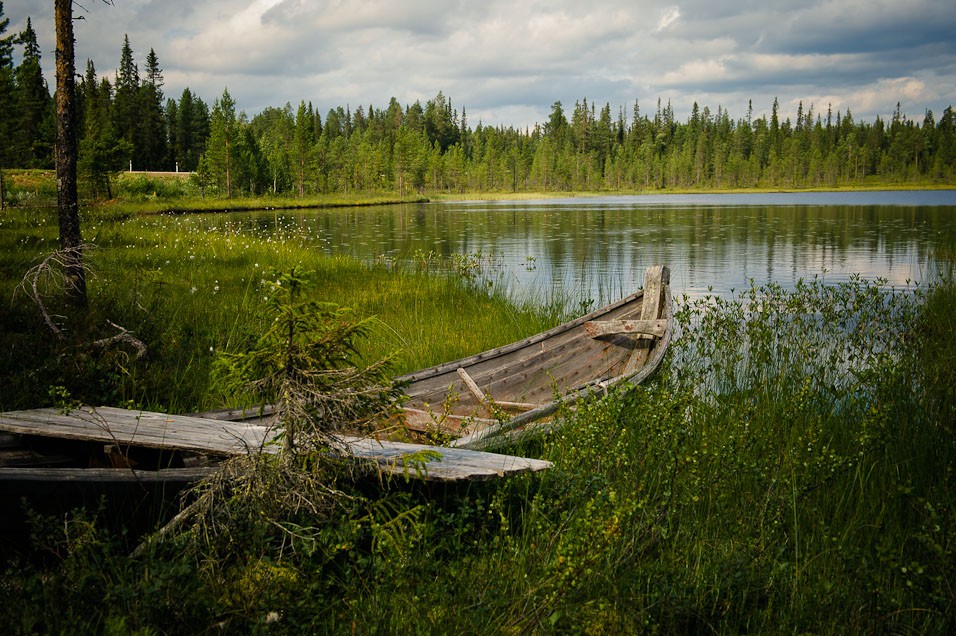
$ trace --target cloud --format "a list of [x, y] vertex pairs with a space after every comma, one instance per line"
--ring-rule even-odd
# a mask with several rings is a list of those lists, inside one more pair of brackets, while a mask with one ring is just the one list
[[[76, 23], [77, 60], [93, 59], [101, 76], [112, 78], [126, 33], [141, 67], [149, 48], [155, 49], [165, 75], [167, 96], [178, 96], [186, 86], [209, 103], [226, 88], [251, 116], [266, 107], [311, 100], [320, 111], [345, 104], [384, 107], [394, 95], [403, 105], [432, 98], [441, 90], [456, 108], [467, 107], [470, 121], [523, 127], [547, 120], [554, 100], [569, 106], [581, 98], [629, 111], [633, 101], [671, 100], [679, 117], [695, 102], [743, 116], [751, 99], [759, 113], [779, 97], [781, 105], [828, 99], [864, 119], [891, 113], [897, 101], [917, 115], [927, 107], [937, 112], [956, 101], [956, 16], [949, 0], [739, 0], [733, 3], [708, 0], [588, 0], [468, 1], [456, 0], [124, 0], [112, 6], [93, 0], [76, 11], [85, 18]], [[21, 29], [29, 14], [39, 35], [45, 70], [52, 86], [53, 55], [52, 3], [33, 0], [4, 0], [12, 31]]]
[[669, 27], [681, 17], [680, 7], [676, 6], [670, 6], [672, 7], [667, 7], [661, 10], [660, 18], [657, 24], [656, 32], [661, 32], [665, 30]]

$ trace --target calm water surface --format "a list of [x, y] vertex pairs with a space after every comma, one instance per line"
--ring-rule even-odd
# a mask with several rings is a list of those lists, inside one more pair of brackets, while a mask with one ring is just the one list
[[789, 288], [800, 278], [821, 277], [833, 283], [857, 274], [869, 279], [884, 278], [897, 287], [908, 287], [935, 277], [934, 254], [939, 245], [956, 246], [956, 191], [710, 194], [549, 199], [529, 201], [439, 203], [293, 212], [255, 212], [215, 221], [241, 231], [303, 237], [328, 254], [348, 254], [367, 261], [417, 261], [429, 254], [444, 256], [481, 254], [489, 275], [520, 294], [530, 294], [539, 299], [559, 295], [608, 303], [642, 286], [645, 267], [659, 262], [671, 266], [674, 293], [697, 297], [710, 292], [726, 295], [755, 283], [775, 282]]

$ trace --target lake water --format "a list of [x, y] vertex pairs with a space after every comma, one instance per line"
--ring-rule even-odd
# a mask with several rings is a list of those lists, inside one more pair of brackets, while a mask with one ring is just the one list
[[856, 274], [869, 279], [885, 278], [895, 287], [906, 287], [935, 277], [934, 254], [939, 245], [956, 246], [956, 190], [915, 192], [842, 192], [661, 195], [569, 198], [525, 201], [479, 201], [285, 212], [259, 212], [233, 216], [222, 222], [254, 232], [303, 237], [328, 254], [348, 254], [366, 261], [417, 261], [427, 257], [481, 254], [489, 275], [518, 293], [543, 298], [556, 295], [608, 303], [642, 286], [644, 270], [651, 264], [662, 263], [671, 267], [673, 292], [696, 297], [712, 292], [720, 295], [772, 281], [790, 289], [799, 278], [823, 277], [828, 282], [843, 281]]

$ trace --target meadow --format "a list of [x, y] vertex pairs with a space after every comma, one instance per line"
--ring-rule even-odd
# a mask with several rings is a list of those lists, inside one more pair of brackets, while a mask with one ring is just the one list
[[[444, 488], [310, 460], [292, 474], [266, 462], [236, 485], [208, 484], [192, 496], [213, 496], [218, 505], [136, 559], [128, 555], [140, 537], [114, 524], [108, 502], [53, 519], [30, 513], [33, 549], [7, 553], [0, 568], [0, 623], [7, 633], [470, 633], [539, 634], [690, 633], [951, 633], [956, 625], [956, 379], [954, 375], [956, 294], [951, 252], [938, 254], [944, 282], [905, 293], [865, 279], [832, 286], [811, 279], [790, 292], [773, 286], [744, 290], [730, 299], [678, 300], [679, 333], [663, 369], [649, 382], [561, 412], [562, 427], [510, 450], [555, 462], [543, 475]], [[515, 299], [503, 283], [479, 283], [474, 271], [495, 266], [478, 254], [444, 261], [424, 254], [415, 262], [363, 264], [303, 251], [292, 232], [280, 240], [240, 236], [191, 216], [131, 216], [100, 208], [83, 211], [91, 278], [91, 309], [84, 317], [57, 303], [55, 287], [45, 287], [47, 307], [65, 336], [53, 338], [33, 302], [16, 288], [25, 272], [56, 245], [53, 210], [19, 208], [0, 216], [3, 410], [50, 403], [50, 390], [80, 400], [183, 412], [219, 406], [232, 397], [216, 393], [208, 378], [217, 351], [243, 351], [263, 327], [265, 292], [277, 273], [296, 265], [312, 272], [315, 298], [351, 307], [358, 318], [376, 317], [361, 359], [369, 361], [393, 354], [396, 373], [498, 345], [557, 322], [575, 311], [575, 299]], [[89, 344], [116, 333], [119, 324], [148, 347], [144, 358], [122, 342], [106, 349]], [[293, 490], [316, 504], [305, 510], [275, 495]]]

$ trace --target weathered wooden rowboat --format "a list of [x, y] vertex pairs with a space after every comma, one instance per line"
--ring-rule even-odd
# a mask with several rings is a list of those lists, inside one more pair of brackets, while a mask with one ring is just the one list
[[606, 392], [609, 387], [624, 382], [639, 384], [659, 367], [672, 336], [673, 314], [668, 267], [657, 265], [647, 269], [643, 289], [619, 301], [547, 331], [505, 346], [402, 376], [397, 379], [407, 384], [405, 392], [409, 399], [403, 410], [403, 423], [408, 429], [450, 436], [450, 446], [466, 448], [485, 448], [493, 446], [519, 431], [525, 431], [546, 421], [564, 405], [594, 394]]
[[[401, 425], [411, 430], [448, 436], [450, 448], [437, 448], [443, 460], [428, 468], [425, 478], [450, 481], [484, 478], [546, 468], [549, 462], [490, 453], [473, 453], [467, 449], [487, 449], [543, 423], [565, 404], [605, 391], [614, 384], [642, 382], [659, 367], [671, 337], [673, 318], [668, 268], [656, 265], [646, 271], [644, 289], [613, 304], [539, 334], [505, 346], [402, 376], [408, 398], [401, 414]], [[217, 458], [265, 449], [265, 441], [274, 435], [262, 410], [228, 410], [184, 416], [100, 407], [79, 409], [68, 414], [52, 409], [0, 413], [0, 484], [14, 482], [190, 482], [216, 470]], [[418, 444], [367, 438], [343, 438], [354, 455], [376, 461], [386, 472], [406, 473], [402, 458], [427, 447]]]

